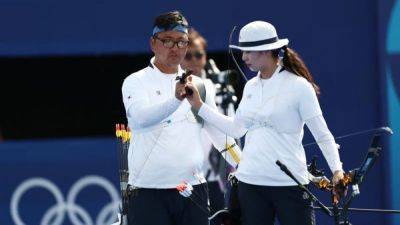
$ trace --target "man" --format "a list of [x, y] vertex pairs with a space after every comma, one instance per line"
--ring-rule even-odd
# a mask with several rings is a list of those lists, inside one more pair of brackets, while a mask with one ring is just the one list
[[[211, 125], [196, 118], [196, 112], [191, 110], [191, 106], [186, 99], [185, 85], [176, 80], [184, 73], [180, 65], [186, 53], [188, 44], [188, 22], [178, 10], [159, 15], [155, 20], [150, 45], [154, 55], [150, 62], [149, 66], [127, 77], [124, 82], [122, 88], [123, 99], [129, 126], [132, 132], [132, 137], [128, 155], [129, 173], [129, 184], [132, 188], [128, 216], [129, 224], [134, 225], [188, 225], [208, 225], [208, 199], [204, 176], [201, 171], [204, 155], [201, 145], [200, 136], [201, 129], [205, 129], [212, 140], [217, 149], [224, 152], [225, 146], [233, 146], [233, 149], [229, 148], [226, 160], [233, 165], [237, 165], [240, 154], [240, 149], [234, 145], [234, 140], [227, 137]], [[187, 198], [183, 197], [175, 188], [184, 182], [193, 187], [192, 195]], [[216, 108], [214, 99], [209, 97], [206, 89], [205, 94], [205, 103]], [[201, 83], [200, 79], [196, 80]]]

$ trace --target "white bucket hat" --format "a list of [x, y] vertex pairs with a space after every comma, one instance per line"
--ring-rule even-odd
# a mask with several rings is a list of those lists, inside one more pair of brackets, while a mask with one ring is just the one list
[[279, 39], [275, 28], [272, 24], [262, 21], [255, 21], [250, 23], [249, 23], [243, 27], [240, 31], [239, 38], [239, 42], [238, 46], [234, 45], [229, 45], [230, 48], [239, 49], [243, 51], [264, 51], [269, 50], [278, 49], [284, 46], [288, 45], [289, 41], [288, 39]]

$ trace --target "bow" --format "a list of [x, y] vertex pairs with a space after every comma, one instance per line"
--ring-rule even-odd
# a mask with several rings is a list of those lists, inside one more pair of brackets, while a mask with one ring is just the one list
[[[393, 132], [390, 127], [377, 127], [379, 128], [368, 129], [354, 132], [346, 134], [339, 136], [333, 138], [336, 140], [342, 139], [346, 138], [360, 135], [364, 134], [368, 134], [372, 133], [379, 134], [385, 133], [391, 135], [393, 134]], [[317, 141], [309, 143], [303, 145], [303, 147], [305, 147], [317, 144], [326, 142], [331, 140], [326, 140], [324, 141]]]
[[[392, 130], [388, 127], [381, 127], [352, 133], [347, 135], [343, 135], [342, 137], [348, 137], [373, 132], [373, 137], [366, 156], [360, 167], [353, 170], [346, 174], [342, 180], [335, 186], [325, 180], [322, 189], [331, 191], [332, 195], [332, 201], [333, 207], [327, 207], [321, 202], [304, 186], [294, 177], [284, 164], [278, 161], [276, 163], [289, 177], [297, 183], [300, 188], [309, 194], [311, 200], [320, 206], [313, 209], [321, 209], [328, 215], [334, 218], [335, 225], [350, 225], [348, 212], [351, 211], [366, 212], [389, 213], [400, 213], [400, 210], [372, 209], [354, 208], [350, 208], [353, 199], [360, 194], [359, 187], [362, 183], [366, 175], [374, 164], [382, 148], [379, 143], [382, 134], [386, 134], [390, 135], [393, 134]], [[343, 207], [339, 207], [340, 199], [335, 193], [335, 188], [343, 189], [352, 184], [352, 192], [350, 196], [344, 199], [343, 203]], [[316, 185], [321, 189], [321, 184]], [[345, 193], [341, 197], [345, 198]]]
[[[247, 82], [248, 80], [244, 73], [240, 67], [234, 55], [232, 48], [229, 47], [230, 46], [232, 42], [232, 38], [233, 34], [236, 29], [236, 26], [234, 26], [230, 33], [229, 38], [229, 43], [228, 49], [230, 50], [228, 50], [230, 55], [238, 70], [240, 75], [241, 75], [243, 79]], [[228, 69], [229, 67], [229, 60], [228, 62]]]

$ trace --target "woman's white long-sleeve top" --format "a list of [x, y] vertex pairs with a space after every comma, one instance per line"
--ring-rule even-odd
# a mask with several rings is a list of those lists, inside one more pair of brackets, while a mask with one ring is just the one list
[[261, 79], [259, 75], [248, 81], [244, 88], [242, 100], [234, 117], [227, 117], [219, 114], [213, 109], [203, 104], [199, 111], [199, 116], [228, 135], [237, 138], [241, 137], [246, 134], [245, 143], [241, 159], [236, 175], [239, 180], [250, 184], [270, 186], [286, 186], [297, 184], [282, 172], [275, 163], [278, 159], [285, 164], [302, 184], [308, 184], [308, 175], [305, 152], [302, 143], [304, 133], [303, 128], [305, 123], [318, 143], [320, 148], [332, 171], [342, 170], [342, 166], [335, 141], [325, 122], [316, 94], [311, 84], [305, 79], [295, 75], [283, 69], [279, 66], [270, 79]]

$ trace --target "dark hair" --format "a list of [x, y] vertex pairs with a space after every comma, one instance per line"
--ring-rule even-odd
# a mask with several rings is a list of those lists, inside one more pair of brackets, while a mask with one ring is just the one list
[[194, 28], [190, 28], [189, 31], [189, 36], [188, 34], [189, 41], [189, 45], [193, 47], [194, 43], [195, 40], [199, 40], [200, 42], [200, 43], [204, 49], [204, 51], [207, 47], [207, 42], [203, 36], [196, 30]]
[[176, 24], [180, 24], [187, 27], [188, 26], [188, 22], [180, 11], [175, 10], [170, 12], [164, 13], [156, 17], [154, 22], [153, 27], [157, 27], [155, 26], [162, 28], [167, 29]]
[[279, 54], [280, 51], [283, 50], [284, 54], [282, 62], [283, 62], [283, 67], [288, 71], [298, 76], [300, 76], [304, 78], [309, 82], [311, 83], [317, 95], [321, 94], [320, 93], [320, 89], [318, 85], [315, 82], [311, 74], [306, 66], [304, 62], [299, 55], [299, 54], [292, 49], [287, 47], [287, 46], [282, 47], [284, 48], [272, 50], [272, 54], [274, 58], [278, 58]]

